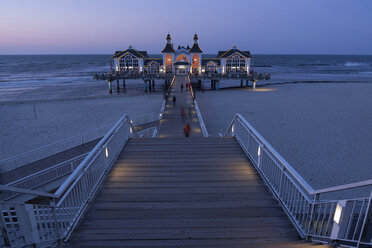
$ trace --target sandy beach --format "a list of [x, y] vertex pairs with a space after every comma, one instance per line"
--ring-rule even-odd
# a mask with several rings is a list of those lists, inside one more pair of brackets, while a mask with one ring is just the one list
[[2, 96], [0, 102], [0, 135], [1, 139], [0, 146], [0, 160], [70, 137], [117, 121], [126, 112], [130, 117], [144, 113], [159, 112], [161, 107], [162, 99], [161, 87], [159, 81], [159, 90], [152, 93], [144, 93], [143, 84], [139, 79], [138, 82], [127, 83], [127, 92], [124, 93], [122, 89], [120, 95], [116, 92], [116, 83], [112, 95], [108, 93], [107, 86], [104, 81], [97, 81], [97, 84], [67, 85], [36, 87], [28, 87], [24, 89], [16, 90], [1, 90]]
[[260, 87], [254, 92], [249, 88], [200, 92], [197, 97], [199, 106], [210, 134], [214, 135], [225, 132], [235, 113], [241, 113], [286, 160], [315, 188], [321, 188], [370, 179], [372, 170], [371, 166], [372, 154], [369, 149], [372, 145], [372, 107], [371, 102], [372, 84], [362, 83], [321, 83], [301, 84], [288, 84]]

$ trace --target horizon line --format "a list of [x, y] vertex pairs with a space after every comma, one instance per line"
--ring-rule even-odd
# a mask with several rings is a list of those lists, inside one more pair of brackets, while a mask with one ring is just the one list
[[[355, 53], [339, 54], [333, 53], [329, 54], [323, 53], [250, 53], [253, 55], [310, 55], [331, 56], [372, 56], [372, 54], [361, 54]], [[0, 54], [0, 56], [40, 56], [61, 55], [110, 55], [110, 56], [115, 53], [108, 54], [110, 53], [28, 53], [18, 54], [14, 53], [16, 54]], [[158, 55], [163, 53], [147, 53], [150, 55], [156, 54]], [[215, 53], [202, 53], [210, 55]]]

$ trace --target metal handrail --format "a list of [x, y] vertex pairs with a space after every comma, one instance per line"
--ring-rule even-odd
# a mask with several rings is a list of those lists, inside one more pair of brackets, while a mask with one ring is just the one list
[[[76, 135], [54, 142], [23, 153], [4, 159], [0, 161], [0, 172], [4, 173], [4, 172], [12, 170], [24, 165], [25, 164], [33, 162], [44, 158], [52, 155], [58, 152], [69, 149], [77, 145], [80, 145], [98, 138], [102, 137], [103, 135], [114, 123], [111, 123], [106, 125], [87, 131], [81, 134]], [[56, 146], [60, 146], [60, 145], [64, 145], [62, 150], [56, 150]], [[87, 139], [86, 136], [93, 133], [93, 138], [91, 137]], [[65, 145], [63, 144], [69, 144], [67, 143], [72, 141], [73, 145]], [[104, 132], [101, 135], [100, 131]]]
[[[75, 157], [63, 162], [57, 164], [53, 166], [40, 171], [39, 171], [27, 176], [11, 182], [5, 185], [9, 186], [13, 186], [21, 184], [28, 180], [38, 176], [42, 175], [62, 166], [70, 163], [80, 159], [88, 155], [90, 153], [88, 152], [86, 153], [85, 153]], [[27, 188], [32, 188], [33, 186], [29, 187]]]
[[[41, 200], [42, 204], [31, 204], [0, 201], [0, 206], [2, 210], [2, 216], [0, 216], [0, 247], [3, 247], [1, 240], [3, 239], [8, 246], [20, 246], [41, 244], [45, 244], [49, 245], [59, 240], [67, 240], [76, 226], [86, 209], [92, 198], [108, 173], [116, 158], [130, 137], [135, 136], [135, 130], [129, 117], [125, 114], [114, 125], [76, 168], [60, 186], [55, 193], [48, 193], [30, 189], [26, 189], [5, 185], [0, 185], [0, 194], [10, 192], [14, 195], [19, 194]], [[137, 133], [143, 137], [156, 137], [157, 133], [157, 127], [151, 127]], [[5, 218], [4, 216], [15, 216], [15, 218]], [[166, 106], [164, 100], [162, 106]]]
[[353, 183], [346, 184], [335, 186], [325, 188], [316, 190], [314, 190], [313, 194], [321, 194], [334, 192], [347, 190], [357, 188], [372, 186], [372, 179], [368, 179], [370, 180], [366, 180]]
[[[129, 118], [125, 114], [109, 131], [71, 174], [55, 193], [48, 193], [39, 191], [8, 186], [0, 185], [0, 190], [6, 192], [6, 191], [18, 194], [31, 195], [40, 199], [47, 198], [48, 205], [5, 202], [0, 202], [3, 215], [0, 219], [1, 237], [13, 246], [21, 246], [44, 243], [47, 242], [52, 243], [58, 240], [68, 238], [74, 228], [83, 214], [90, 200], [95, 194], [100, 185], [110, 169], [114, 161], [129, 137], [133, 135], [134, 129]], [[17, 216], [17, 219], [9, 218], [3, 219], [3, 216]]]
[[280, 203], [300, 235], [310, 239], [327, 243], [334, 243], [357, 247], [361, 244], [365, 245], [372, 246], [372, 233], [368, 217], [370, 213], [371, 208], [372, 190], [370, 196], [348, 199], [343, 198], [330, 200], [320, 199], [321, 194], [327, 194], [338, 191], [352, 189], [369, 186], [372, 180], [368, 180], [319, 190], [314, 190], [293, 168], [253, 127], [242, 115], [236, 114], [233, 119], [226, 132], [225, 137], [231, 135], [235, 137], [250, 160]]
[[135, 136], [138, 137], [142, 138], [144, 137], [148, 137], [147, 133], [148, 134], [152, 134], [149, 136], [153, 138], [157, 137], [158, 133], [158, 129], [155, 127], [149, 127], [149, 128], [136, 132]]
[[116, 132], [116, 130], [120, 125], [126, 121], [128, 122], [131, 128], [131, 130], [134, 130], [131, 121], [125, 113], [119, 120], [110, 130], [100, 141], [93, 149], [88, 155], [74, 171], [58, 189], [55, 193], [56, 197], [57, 198], [61, 197], [63, 193], [67, 190], [68, 186], [72, 184], [73, 182], [84, 169], [91, 164], [91, 162], [94, 158], [100, 149], [103, 149], [105, 145]]
[[206, 125], [205, 124], [200, 110], [196, 99], [195, 94], [191, 85], [190, 77], [188, 76], [187, 75], [188, 84], [189, 82], [191, 94], [193, 98], [194, 106], [197, 116], [201, 129], [204, 138], [209, 136]]
[[372, 186], [372, 179], [351, 183], [334, 186], [320, 189], [313, 189], [313, 187], [309, 185], [295, 169], [276, 151], [258, 132], [241, 114], [237, 113], [231, 122], [224, 136], [227, 136], [228, 131], [230, 130], [235, 120], [238, 116], [243, 123], [249, 127], [256, 136], [262, 141], [263, 145], [269, 149], [273, 154], [284, 166], [294, 177], [298, 179], [300, 184], [304, 187], [309, 195], [315, 195], [320, 194], [329, 193], [363, 187]]
[[307, 192], [308, 194], [313, 195], [315, 191], [312, 186], [310, 186], [296, 170], [278, 153], [258, 132], [241, 114], [237, 113], [230, 124], [225, 134], [226, 137], [228, 132], [229, 131], [234, 123], [235, 119], [239, 118], [252, 132], [262, 143], [263, 146], [266, 147], [285, 168], [292, 175]]

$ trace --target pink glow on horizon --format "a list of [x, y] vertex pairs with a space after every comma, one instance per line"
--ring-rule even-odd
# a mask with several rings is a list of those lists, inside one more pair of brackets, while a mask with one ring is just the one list
[[225, 0], [208, 0], [204, 1], [192, 0], [185, 2], [166, 0], [122, 1], [118, 0], [96, 1], [73, 1], [19, 0], [15, 1], [5, 0], [1, 2], [0, 17], [0, 54], [85, 53], [111, 53], [115, 50], [124, 49], [131, 45], [140, 50], [147, 50], [151, 53], [160, 53], [165, 43], [165, 36], [169, 32], [172, 36], [175, 45], [191, 45], [194, 32], [198, 33], [202, 49], [206, 52], [215, 52], [219, 49], [228, 49], [234, 44], [243, 49], [251, 50], [256, 53], [372, 53], [370, 42], [372, 38], [372, 30], [368, 27], [372, 20], [370, 13], [372, 2], [367, 0], [361, 0], [352, 4], [346, 0], [317, 0], [309, 1], [287, 0], [280, 1], [274, 0], [254, 0], [250, 1], [238, 0], [228, 6]]

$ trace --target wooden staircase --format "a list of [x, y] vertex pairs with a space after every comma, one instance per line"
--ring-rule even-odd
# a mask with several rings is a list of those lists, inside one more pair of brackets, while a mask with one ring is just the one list
[[281, 208], [273, 197], [239, 145], [234, 138], [196, 138], [130, 139], [128, 143], [119, 156], [114, 167], [82, 221], [74, 233], [68, 246], [73, 247], [256, 247], [300, 248], [313, 247], [329, 247], [299, 240], [298, 234]]

